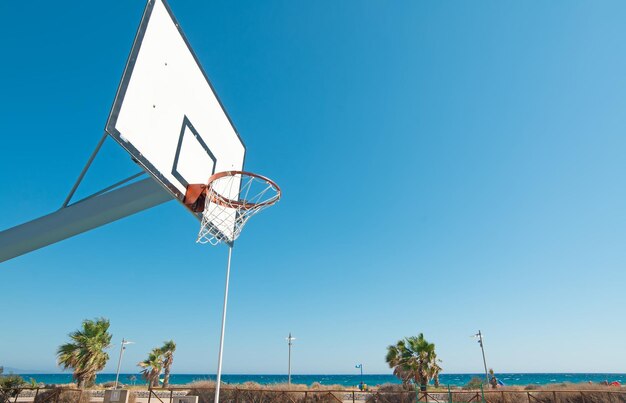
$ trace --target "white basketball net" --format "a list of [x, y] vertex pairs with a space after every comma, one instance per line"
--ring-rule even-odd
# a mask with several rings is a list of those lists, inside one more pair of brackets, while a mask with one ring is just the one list
[[205, 207], [202, 215], [201, 227], [197, 239], [197, 243], [216, 245], [223, 241], [232, 242], [237, 239], [248, 219], [265, 208], [274, 204], [280, 197], [280, 189], [274, 183], [267, 179], [242, 172], [233, 172], [213, 180], [209, 184], [206, 191]]

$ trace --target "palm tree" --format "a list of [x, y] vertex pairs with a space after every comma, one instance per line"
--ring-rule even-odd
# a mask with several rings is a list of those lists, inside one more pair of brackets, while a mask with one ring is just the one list
[[404, 340], [399, 340], [395, 346], [388, 346], [387, 350], [386, 361], [391, 369], [393, 367], [393, 374], [402, 381], [403, 386], [408, 387], [413, 377], [412, 371], [408, 363], [406, 363], [404, 357], [406, 349]]
[[422, 390], [426, 390], [426, 386], [432, 379], [437, 387], [439, 383], [439, 372], [443, 369], [437, 364], [442, 361], [437, 359], [435, 351], [435, 345], [426, 341], [422, 333], [415, 337], [408, 337], [397, 342], [396, 345], [390, 345], [387, 349], [386, 361], [393, 370], [394, 375], [400, 379], [406, 388], [412, 380], [415, 385], [420, 385]]
[[110, 356], [103, 350], [110, 346], [112, 336], [108, 331], [110, 324], [108, 319], [100, 318], [93, 320], [84, 320], [81, 329], [68, 334], [72, 341], [60, 346], [57, 351], [58, 365], [63, 366], [63, 369], [73, 368], [73, 377], [77, 382], [79, 388], [91, 386], [95, 383], [96, 373], [104, 368]]
[[137, 364], [139, 366], [143, 369], [141, 372], [144, 379], [146, 379], [151, 387], [159, 387], [159, 377], [161, 373], [163, 366], [163, 360], [162, 351], [158, 348], [154, 348], [149, 354], [147, 359]]
[[173, 354], [176, 349], [176, 345], [173, 340], [163, 342], [165, 343], [160, 349], [163, 355], [164, 379], [163, 383], [163, 387], [167, 387], [169, 384], [169, 380], [170, 376], [171, 366], [173, 363]]

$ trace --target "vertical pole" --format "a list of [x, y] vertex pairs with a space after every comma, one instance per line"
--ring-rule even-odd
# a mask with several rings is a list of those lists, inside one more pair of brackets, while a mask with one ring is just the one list
[[290, 331], [288, 338], [288, 349], [289, 353], [288, 354], [288, 386], [292, 385], [291, 384], [291, 354], [292, 336]]
[[487, 367], [486, 362], [482, 335], [480, 330], [479, 329], [478, 335], [481, 348], [484, 366], [485, 373], [487, 384], [489, 384], [489, 380]]
[[363, 383], [363, 364], [360, 364], [360, 379], [362, 385]]
[[229, 246], [228, 260], [226, 278], [224, 299], [223, 308], [220, 342], [219, 351], [218, 362], [216, 391], [215, 396], [215, 403], [219, 403], [219, 398], [221, 379], [222, 363], [223, 349], [223, 345], [225, 329], [225, 322], [226, 318], [227, 306], [229, 283], [229, 279], [231, 263], [232, 251], [233, 247], [231, 243]]
[[114, 389], [117, 389], [118, 387], [118, 383], [120, 371], [121, 362], [123, 354], [123, 352], [125, 348], [125, 340], [123, 337], [121, 344], [120, 353], [119, 355], [117, 368], [116, 373], [116, 377]]

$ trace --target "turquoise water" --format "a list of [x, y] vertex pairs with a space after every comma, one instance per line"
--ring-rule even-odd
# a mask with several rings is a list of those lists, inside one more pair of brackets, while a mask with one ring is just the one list
[[[626, 385], [626, 374], [578, 373], [504, 373], [495, 375], [507, 385], [523, 385], [534, 384], [543, 385], [563, 383], [573, 383], [588, 382], [599, 383], [606, 380], [610, 382], [617, 381]], [[309, 385], [316, 382], [326, 385], [356, 386], [360, 381], [360, 375], [292, 375], [292, 383]], [[264, 384], [287, 383], [287, 375], [222, 375], [222, 381], [232, 384], [244, 383], [249, 381]], [[37, 382], [48, 384], [60, 384], [73, 382], [70, 372], [61, 374], [21, 374], [26, 379], [33, 377]], [[440, 380], [442, 385], [461, 386], [467, 384], [471, 378], [481, 374], [440, 374]], [[199, 380], [215, 379], [215, 375], [191, 374], [172, 374], [170, 380], [171, 385], [180, 385]], [[363, 375], [363, 381], [369, 385], [379, 385], [387, 383], [399, 383], [398, 379], [391, 375]], [[120, 383], [132, 384], [130, 376], [135, 375], [137, 379], [134, 384], [145, 384], [139, 374], [120, 374]], [[97, 383], [111, 382], [115, 380], [115, 374], [98, 374]]]

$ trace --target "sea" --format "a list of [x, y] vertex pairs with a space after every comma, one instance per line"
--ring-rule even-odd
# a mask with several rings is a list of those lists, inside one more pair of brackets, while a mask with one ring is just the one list
[[[506, 385], [544, 385], [568, 383], [600, 383], [605, 381], [612, 382], [616, 381], [626, 385], [626, 374], [622, 373], [502, 373], [495, 376]], [[361, 381], [361, 375], [292, 375], [292, 383], [308, 385], [319, 383], [323, 385], [340, 385], [348, 387], [358, 385]], [[229, 384], [241, 384], [247, 382], [255, 382], [261, 384], [275, 384], [287, 382], [287, 375], [229, 375], [222, 375], [222, 381]], [[19, 374], [26, 380], [33, 378], [37, 383], [52, 384], [64, 384], [72, 382], [72, 373], [43, 374], [39, 373], [33, 374]], [[440, 381], [441, 385], [460, 386], [466, 385], [473, 377], [484, 377], [484, 374], [440, 374]], [[171, 386], [187, 384], [196, 381], [217, 379], [215, 375], [197, 374], [171, 374], [170, 381]], [[362, 379], [365, 384], [373, 386], [391, 383], [401, 383], [395, 376], [388, 374], [370, 375], [363, 375]], [[139, 374], [120, 374], [120, 383], [132, 385], [141, 385], [146, 383]], [[102, 373], [97, 375], [96, 383], [115, 382], [115, 374]]]

